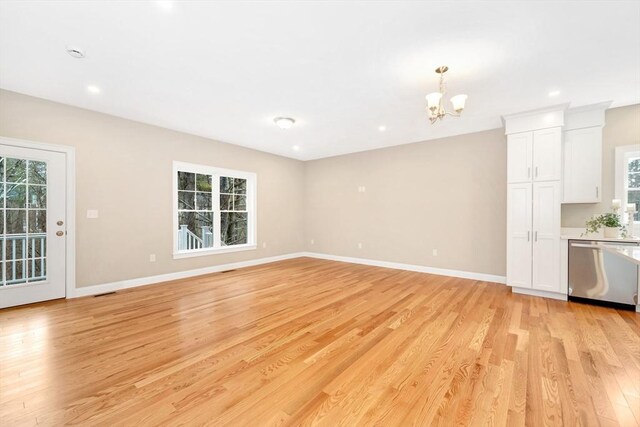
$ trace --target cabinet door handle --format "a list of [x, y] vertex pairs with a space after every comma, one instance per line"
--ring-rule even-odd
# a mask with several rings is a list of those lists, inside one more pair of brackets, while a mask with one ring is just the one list
[[600, 197], [599, 196], [599, 188], [597, 185], [595, 189], [596, 191], [596, 198]]
[[537, 243], [538, 237], [538, 231], [535, 231], [535, 235], [534, 235], [535, 237], [534, 238]]
[[530, 231], [527, 231], [527, 240], [529, 243], [530, 239]]
[[535, 176], [537, 179], [538, 175], [538, 168], [536, 165], [535, 170]]
[[528, 167], [528, 171], [527, 176], [528, 179], [531, 178], [531, 167]]

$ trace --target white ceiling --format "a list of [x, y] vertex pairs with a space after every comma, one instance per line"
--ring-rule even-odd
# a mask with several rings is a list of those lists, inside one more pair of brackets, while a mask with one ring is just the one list
[[[567, 102], [576, 106], [613, 99], [613, 107], [640, 102], [640, 2], [593, 1], [363, 2], [272, 2], [13, 1], [0, 1], [0, 84], [2, 88], [294, 158], [306, 160], [500, 127], [500, 115]], [[431, 126], [426, 119], [424, 95], [437, 89], [437, 77], [433, 69], [446, 63], [449, 94], [467, 93], [469, 97], [464, 116]], [[271, 122], [276, 115], [296, 118], [296, 125], [285, 132]], [[86, 49], [86, 59], [73, 59], [64, 50], [69, 43]], [[87, 84], [101, 87], [100, 95], [87, 93]], [[549, 91], [560, 90], [560, 96], [549, 98]]]

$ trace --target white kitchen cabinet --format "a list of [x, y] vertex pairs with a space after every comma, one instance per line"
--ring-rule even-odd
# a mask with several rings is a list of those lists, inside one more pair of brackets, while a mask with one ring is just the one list
[[567, 106], [558, 106], [553, 108], [517, 114], [505, 117], [505, 128], [507, 135], [507, 193], [507, 285], [512, 286], [515, 292], [558, 298], [562, 298], [560, 286], [560, 233], [562, 161], [562, 127], [564, 123], [564, 110]]
[[561, 128], [552, 128], [533, 131], [533, 180], [538, 182], [541, 181], [558, 181], [561, 179], [562, 163], [562, 135]]
[[507, 175], [508, 183], [551, 181], [560, 180], [562, 167], [562, 133], [560, 128], [545, 129], [508, 135], [507, 140]]
[[531, 241], [532, 237], [532, 183], [508, 184], [507, 207], [508, 205], [507, 240], [507, 283], [511, 286], [526, 288], [532, 288], [532, 245]]
[[533, 183], [533, 222], [532, 229], [533, 233], [532, 280], [532, 289], [553, 292], [560, 292], [560, 230], [561, 204], [560, 193], [561, 189], [559, 180]]
[[600, 126], [570, 130], [564, 132], [563, 152], [564, 156], [563, 187], [563, 203], [596, 203], [601, 201], [602, 165], [602, 130]]
[[530, 182], [531, 178], [533, 159], [533, 132], [525, 132], [516, 134], [508, 135], [507, 140], [507, 148], [508, 162], [507, 171], [508, 183], [513, 183]]

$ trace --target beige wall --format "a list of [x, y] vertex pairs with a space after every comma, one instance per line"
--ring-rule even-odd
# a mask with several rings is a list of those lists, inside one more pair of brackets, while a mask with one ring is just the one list
[[617, 108], [607, 110], [605, 117], [605, 126], [603, 130], [602, 202], [595, 204], [578, 204], [562, 205], [562, 226], [585, 228], [585, 223], [592, 215], [610, 211], [611, 201], [615, 196], [614, 166], [615, 160], [615, 146], [634, 145], [640, 145], [640, 104]]
[[[42, 142], [75, 146], [77, 150], [77, 287], [86, 286], [308, 250], [313, 252], [505, 276], [506, 244], [506, 140], [503, 130], [499, 129], [318, 160], [305, 163], [236, 146], [6, 91], [0, 91], [0, 135]], [[172, 260], [172, 200], [171, 173], [173, 160], [177, 160], [256, 172], [258, 176], [258, 250], [178, 260]], [[640, 105], [608, 110], [604, 132], [603, 199], [608, 203], [562, 206], [562, 226], [580, 228], [591, 214], [606, 210], [613, 195], [613, 159], [615, 146], [640, 142]], [[99, 219], [86, 219], [86, 209], [99, 209]], [[151, 264], [148, 259], [150, 253], [156, 253], [157, 262]], [[365, 193], [358, 192], [358, 186], [366, 186]]]
[[[297, 161], [215, 141], [6, 91], [0, 91], [0, 136], [74, 146], [77, 151], [77, 287], [193, 269], [214, 265], [302, 251], [304, 163]], [[172, 259], [172, 160], [212, 165], [226, 168], [256, 172], [258, 177], [258, 250], [177, 260]], [[99, 209], [99, 219], [86, 219], [86, 209]], [[149, 256], [156, 253], [157, 262], [149, 263]], [[263, 250], [262, 242], [268, 243]]]
[[[506, 247], [506, 141], [502, 128], [488, 131], [307, 162], [306, 167], [305, 227], [307, 251], [498, 275], [505, 275]], [[358, 193], [358, 186], [366, 186], [366, 192]], [[438, 249], [438, 256], [432, 256], [432, 249]]]

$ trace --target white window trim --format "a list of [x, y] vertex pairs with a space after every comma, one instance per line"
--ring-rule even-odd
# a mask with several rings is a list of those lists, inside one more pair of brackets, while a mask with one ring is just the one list
[[[178, 259], [242, 251], [253, 250], [257, 249], [257, 232], [256, 228], [257, 218], [257, 175], [253, 173], [203, 165], [174, 161], [172, 177], [173, 201], [173, 229], [172, 233], [173, 239], [173, 259]], [[246, 198], [248, 217], [247, 243], [242, 245], [226, 246], [222, 247], [215, 243], [213, 248], [205, 248], [196, 250], [182, 251], [178, 250], [178, 181], [177, 176], [179, 171], [184, 171], [210, 175], [214, 175], [213, 183], [214, 191], [213, 203], [212, 207], [214, 211], [214, 236], [220, 236], [220, 225], [218, 220], [220, 216], [219, 185], [219, 176], [247, 179]]]
[[[621, 210], [623, 214], [622, 217], [623, 223], [627, 223], [626, 207], [628, 202], [627, 180], [628, 170], [628, 160], [633, 157], [640, 157], [640, 144], [634, 144], [636, 145], [619, 146], [615, 148], [615, 198], [621, 200], [622, 208]], [[640, 224], [640, 221], [634, 221], [634, 224]]]

